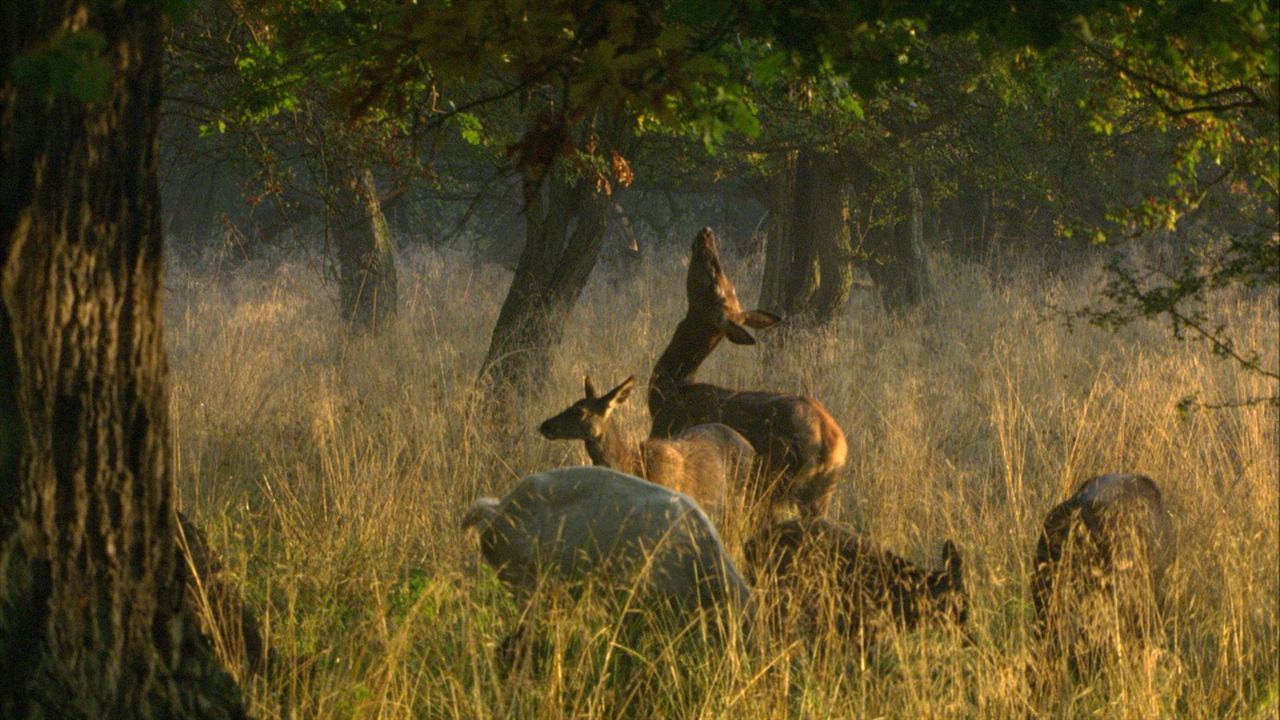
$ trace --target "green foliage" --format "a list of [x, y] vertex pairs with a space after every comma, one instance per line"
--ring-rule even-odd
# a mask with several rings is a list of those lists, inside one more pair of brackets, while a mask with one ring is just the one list
[[[1120, 242], [1157, 233], [1195, 234], [1196, 246], [1173, 271], [1116, 262], [1111, 265], [1112, 279], [1103, 293], [1107, 306], [1084, 309], [1081, 314], [1102, 325], [1114, 326], [1138, 317], [1164, 317], [1176, 337], [1199, 336], [1217, 354], [1279, 382], [1280, 368], [1263, 368], [1256, 352], [1237, 347], [1226, 325], [1214, 322], [1202, 310], [1209, 295], [1232, 287], [1280, 293], [1280, 243], [1276, 213], [1280, 193], [1280, 6], [1263, 0], [1209, 3], [1187, 1], [1127, 6], [1116, 12], [1100, 14], [1081, 24], [1078, 40], [1092, 58], [1111, 73], [1111, 85], [1094, 100], [1092, 126], [1105, 134], [1145, 130], [1174, 140], [1163, 180], [1165, 187], [1138, 201], [1113, 206], [1106, 225], [1089, 229], [1095, 242]], [[1280, 389], [1267, 400], [1280, 405]], [[1217, 231], [1196, 230], [1207, 223]]]
[[[206, 132], [240, 133], [263, 159], [263, 188], [287, 186], [280, 159], [297, 153], [290, 143], [310, 143], [311, 173], [335, 155], [371, 160], [406, 181], [479, 165], [517, 171], [536, 182], [554, 172], [595, 177], [599, 188], [612, 188], [611, 169], [639, 152], [648, 156], [635, 164], [642, 182], [697, 176], [716, 182], [740, 174], [757, 178], [768, 171], [768, 153], [810, 147], [836, 154], [862, 169], [859, 211], [884, 221], [911, 168], [929, 202], [961, 207], [987, 204], [1003, 213], [1003, 232], [1062, 249], [1082, 239], [1105, 244], [1166, 235], [1195, 261], [1168, 278], [1138, 267], [1108, 291], [1098, 322], [1151, 315], [1192, 318], [1206, 293], [1243, 284], [1275, 288], [1275, 216], [1278, 179], [1277, 6], [1268, 0], [1056, 3], [913, 2], [860, 5], [812, 0], [784, 3], [671, 0], [644, 3], [511, 0], [396, 2], [392, 0], [257, 0], [236, 10], [243, 33], [233, 50], [231, 92], [216, 97]], [[664, 136], [654, 152], [610, 145], [596, 130], [607, 120], [634, 134]], [[1215, 234], [1186, 232], [1208, 224], [1225, 229]]]
[[[574, 126], [599, 112], [629, 117], [641, 129], [691, 134], [713, 148], [731, 134], [755, 136], [761, 128], [757, 91], [774, 83], [810, 78], [838, 86], [840, 108], [856, 116], [863, 109], [862, 98], [874, 96], [882, 84], [920, 75], [927, 67], [918, 41], [935, 17], [946, 31], [989, 26], [1007, 40], [1047, 42], [1068, 12], [1041, 8], [1031, 14], [1018, 2], [1012, 8], [976, 3], [959, 13], [949, 3], [917, 2], [889, 8], [824, 2], [760, 4], [679, 0], [644, 4], [616, 2], [594, 3], [506, 1], [430, 2], [409, 5], [375, 2], [343, 4], [328, 17], [344, 16], [348, 25], [359, 26], [364, 18], [377, 31], [360, 43], [360, 58], [338, 62], [332, 77], [351, 113], [422, 111], [424, 96], [455, 98], [460, 109], [517, 96], [555, 114], [550, 126]], [[321, 14], [298, 12], [292, 2], [271, 2], [273, 22], [293, 28], [279, 35], [288, 39], [294, 56], [311, 46], [330, 47], [341, 36]], [[559, 149], [546, 150], [541, 144], [564, 142], [564, 137], [535, 137], [532, 130], [512, 150], [529, 162], [557, 156]], [[493, 81], [498, 88], [490, 97], [462, 101], [477, 85]], [[450, 115], [433, 101], [427, 115]], [[474, 142], [473, 126], [459, 125]]]
[[467, 144], [474, 146], [479, 146], [485, 143], [485, 139], [484, 130], [482, 121], [474, 114], [470, 113], [460, 112], [455, 117], [455, 121], [458, 123], [460, 135]]

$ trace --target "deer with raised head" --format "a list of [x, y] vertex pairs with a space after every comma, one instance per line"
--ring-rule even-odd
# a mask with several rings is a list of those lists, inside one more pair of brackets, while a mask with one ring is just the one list
[[1091, 666], [1121, 640], [1141, 641], [1158, 634], [1164, 602], [1164, 580], [1175, 554], [1175, 538], [1171, 519], [1158, 486], [1148, 476], [1120, 473], [1098, 476], [1082, 483], [1074, 494], [1048, 512], [1035, 552], [1035, 571], [1032, 590], [1036, 619], [1034, 631], [1044, 659], [1065, 658], [1073, 667]]
[[598, 394], [589, 377], [584, 378], [584, 397], [541, 424], [538, 431], [545, 437], [554, 440], [582, 440], [594, 465], [607, 467], [640, 477], [691, 497], [713, 517], [721, 517], [732, 478], [739, 472], [746, 470], [755, 454], [751, 445], [741, 434], [721, 423], [710, 423], [693, 426], [669, 439], [650, 439], [638, 442], [625, 439], [615, 421], [613, 412], [628, 399], [637, 379], [632, 375], [604, 395]]
[[764, 462], [763, 482], [769, 485], [755, 489], [769, 510], [785, 499], [795, 502], [804, 516], [822, 516], [827, 512], [834, 490], [837, 473], [846, 461], [847, 443], [840, 427], [821, 403], [811, 397], [764, 391], [739, 391], [693, 380], [698, 368], [725, 337], [735, 344], [750, 345], [756, 342], [747, 328], [764, 329], [781, 321], [777, 316], [759, 310], [743, 311], [734, 287], [722, 268], [713, 230], [706, 227], [694, 238], [686, 281], [688, 310], [655, 366], [650, 381], [648, 401], [653, 422], [651, 436], [665, 439], [696, 425], [715, 422], [725, 424], [745, 436]]

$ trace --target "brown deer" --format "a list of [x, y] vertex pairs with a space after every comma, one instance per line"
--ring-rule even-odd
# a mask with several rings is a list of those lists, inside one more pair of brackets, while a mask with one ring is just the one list
[[724, 337], [742, 346], [756, 343], [747, 328], [768, 328], [781, 320], [777, 316], [757, 310], [743, 311], [734, 286], [723, 270], [712, 229], [705, 228], [694, 238], [686, 282], [688, 310], [655, 366], [650, 382], [648, 401], [653, 422], [651, 436], [664, 439], [701, 423], [720, 422], [743, 434], [764, 461], [765, 472], [761, 475], [770, 486], [756, 489], [769, 509], [784, 499], [794, 501], [804, 516], [824, 516], [833, 494], [837, 471], [845, 464], [847, 447], [843, 431], [820, 402], [810, 397], [763, 391], [740, 391], [693, 381], [696, 371]]
[[[811, 634], [829, 621], [839, 633], [859, 641], [864, 651], [874, 643], [877, 631], [888, 626], [908, 631], [926, 623], [955, 626], [968, 643], [968, 597], [964, 587], [961, 559], [953, 543], [943, 543], [941, 568], [928, 572], [876, 543], [865, 536], [820, 518], [801, 518], [785, 521], [762, 529], [744, 545], [745, 568], [752, 584], [781, 591], [774, 605], [776, 622], [787, 616], [801, 616]], [[824, 617], [824, 609], [833, 614]]]
[[1133, 474], [1108, 474], [1085, 481], [1072, 496], [1049, 511], [1035, 551], [1035, 575], [1031, 586], [1036, 618], [1034, 630], [1044, 658], [1065, 658], [1077, 671], [1095, 665], [1107, 647], [1116, 647], [1116, 640], [1135, 639], [1140, 641], [1156, 633], [1163, 608], [1163, 582], [1176, 550], [1171, 519], [1158, 487], [1149, 477]]
[[613, 417], [613, 411], [628, 399], [637, 380], [632, 375], [604, 395], [598, 395], [589, 377], [584, 378], [584, 397], [560, 413], [542, 422], [538, 429], [544, 437], [554, 440], [582, 440], [594, 465], [607, 467], [643, 478], [691, 497], [714, 518], [722, 514], [731, 478], [740, 470], [746, 469], [755, 453], [749, 442], [730, 427], [719, 423], [710, 423], [693, 426], [668, 440], [654, 439], [637, 442], [624, 439]]

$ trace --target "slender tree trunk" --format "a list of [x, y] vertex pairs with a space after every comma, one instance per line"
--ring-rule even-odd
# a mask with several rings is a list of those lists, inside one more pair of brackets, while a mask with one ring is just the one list
[[821, 282], [821, 270], [819, 266], [818, 235], [809, 224], [815, 214], [821, 212], [822, 193], [816, 186], [818, 164], [815, 151], [806, 149], [799, 152], [796, 162], [794, 188], [790, 205], [791, 221], [791, 253], [789, 271], [785, 278], [786, 283], [784, 312], [792, 319], [808, 325], [811, 321], [811, 302]]
[[340, 189], [332, 212], [335, 238], [340, 311], [344, 323], [358, 331], [378, 332], [386, 327], [396, 314], [398, 295], [395, 248], [379, 201], [376, 183], [370, 169], [365, 168], [353, 173], [350, 179], [351, 187]]
[[[161, 88], [162, 2], [65, 2], [5, 3], [0, 11], [0, 58], [0, 300], [0, 682], [0, 718], [225, 718], [245, 716], [237, 687], [216, 662], [210, 646], [184, 602], [186, 571], [177, 551], [169, 445], [166, 369], [161, 332], [161, 252], [155, 139]], [[54, 86], [51, 100], [13, 82], [16, 54], [27, 52], [35, 63], [68, 27], [98, 34], [106, 43], [98, 58], [111, 69], [105, 92], [86, 104]]]
[[[907, 187], [898, 196], [893, 212], [881, 223], [874, 223], [867, 234], [863, 249], [868, 261], [869, 273], [879, 289], [883, 305], [888, 312], [897, 313], [932, 299], [933, 289], [923, 239], [923, 207], [922, 198], [914, 179], [914, 171], [909, 168]], [[868, 175], [863, 178], [865, 183], [875, 183], [875, 177]]]
[[777, 157], [769, 183], [769, 210], [765, 251], [765, 262], [759, 299], [757, 306], [784, 316], [787, 312], [788, 282], [791, 274], [792, 258], [794, 251], [794, 214], [793, 210], [796, 182], [797, 152], [786, 152]]
[[565, 323], [598, 258], [607, 227], [611, 199], [585, 178], [570, 183], [553, 176], [543, 179], [544, 189], [533, 194], [526, 206], [526, 237], [511, 286], [499, 314], [479, 379], [500, 391], [523, 387], [531, 378], [545, 377], [549, 373], [550, 353], [562, 337]]
[[815, 249], [820, 270], [820, 281], [810, 301], [808, 314], [814, 324], [822, 325], [831, 322], [848, 301], [853, 283], [852, 251], [847, 173], [835, 155], [814, 155], [811, 161], [810, 180], [811, 184], [810, 203], [804, 216]]
[[771, 182], [770, 214], [765, 268], [759, 305], [805, 324], [823, 324], [831, 320], [848, 299], [853, 280], [848, 201], [844, 168], [836, 156], [812, 148], [782, 156]]

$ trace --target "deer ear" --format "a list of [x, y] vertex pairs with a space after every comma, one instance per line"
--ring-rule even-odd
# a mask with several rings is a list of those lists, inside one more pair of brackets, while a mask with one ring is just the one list
[[591, 380], [589, 376], [584, 375], [583, 381], [585, 398], [590, 399], [596, 399], [598, 396]]
[[741, 322], [748, 327], [755, 329], [762, 329], [770, 327], [780, 322], [782, 318], [771, 313], [759, 310], [752, 310], [741, 313]]
[[958, 550], [952, 541], [947, 540], [943, 543], [942, 550], [943, 571], [947, 579], [949, 587], [953, 589], [959, 589], [963, 584], [962, 561]]
[[753, 345], [757, 342], [754, 338], [742, 325], [730, 320], [726, 324], [724, 329], [726, 336], [732, 343], [740, 345]]
[[603, 398], [610, 407], [615, 407], [626, 401], [630, 394], [636, 382], [636, 377], [632, 375], [606, 394]]

